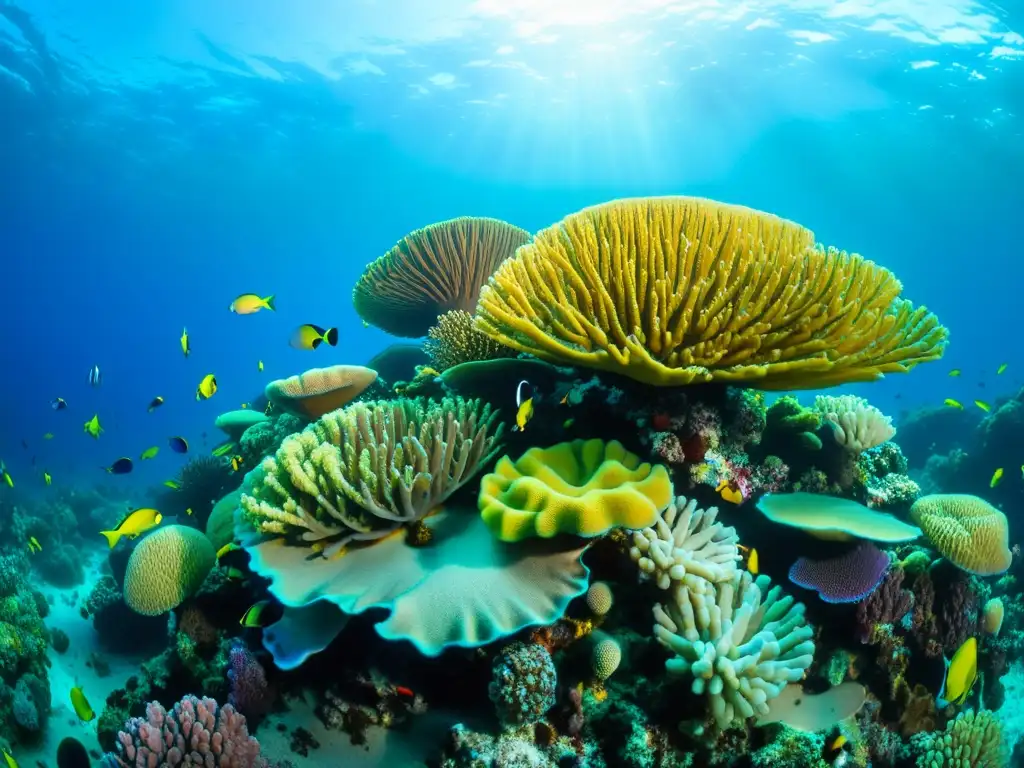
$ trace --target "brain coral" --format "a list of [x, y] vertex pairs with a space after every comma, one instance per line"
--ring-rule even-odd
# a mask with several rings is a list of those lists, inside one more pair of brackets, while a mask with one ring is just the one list
[[123, 591], [126, 604], [139, 614], [154, 616], [165, 613], [176, 607], [199, 589], [215, 562], [215, 552], [211, 543], [203, 533], [193, 528], [179, 525], [170, 525], [153, 532], [141, 540], [130, 556], [125, 574]]
[[501, 265], [481, 291], [476, 326], [500, 343], [546, 360], [613, 371], [649, 384], [668, 386], [710, 381], [738, 382], [767, 389], [815, 388], [874, 379], [942, 356], [948, 333], [933, 314], [898, 297], [903, 287], [890, 272], [859, 256], [815, 245], [812, 231], [769, 214], [697, 198], [668, 197], [619, 200], [583, 210], [544, 230]]
[[561, 533], [590, 537], [599, 536], [614, 527], [640, 528], [653, 524], [659, 511], [672, 500], [672, 487], [666, 467], [642, 462], [619, 442], [594, 439], [565, 442], [546, 448], [532, 447], [515, 462], [506, 456], [499, 460], [493, 472], [482, 478], [479, 501], [482, 518], [499, 540], [513, 542], [535, 536], [549, 538]]
[[921, 528], [940, 554], [962, 570], [978, 575], [992, 575], [1004, 573], [1011, 565], [1012, 555], [1008, 543], [1008, 522], [1005, 514], [974, 495], [936, 494], [919, 498], [911, 508], [911, 517]]

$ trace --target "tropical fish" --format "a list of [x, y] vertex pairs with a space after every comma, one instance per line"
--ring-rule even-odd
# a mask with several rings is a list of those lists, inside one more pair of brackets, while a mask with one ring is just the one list
[[264, 626], [265, 616], [267, 609], [270, 605], [270, 600], [261, 600], [253, 605], [245, 612], [240, 621], [240, 625], [244, 627], [255, 628]]
[[962, 373], [961, 369], [956, 368], [951, 370], [948, 375], [951, 377], [959, 377]]
[[720, 495], [722, 499], [733, 504], [740, 504], [745, 500], [740, 486], [734, 481], [722, 479], [718, 484], [715, 489]]
[[50, 440], [54, 438], [54, 434], [52, 432], [48, 432], [43, 435], [43, 439], [46, 440]]
[[974, 403], [978, 408], [987, 413], [991, 412], [991, 406], [987, 402], [980, 400], [974, 400]]
[[230, 460], [230, 464], [232, 471], [237, 472], [241, 469], [244, 463], [244, 458], [240, 455], [234, 455]]
[[836, 763], [839, 756], [843, 753], [843, 749], [847, 742], [847, 737], [840, 732], [825, 740], [822, 756], [825, 761], [830, 764]]
[[169, 438], [169, 444], [172, 451], [181, 454], [186, 454], [189, 448], [188, 443], [183, 437], [177, 436]]
[[216, 393], [217, 389], [217, 383], [215, 375], [211, 373], [203, 377], [198, 386], [196, 392], [196, 400], [199, 401], [208, 399]]
[[43, 476], [44, 482], [46, 486], [50, 486], [52, 483], [52, 477], [49, 472], [44, 471]]
[[960, 704], [964, 703], [977, 677], [977, 639], [972, 636], [965, 641], [946, 664], [946, 675], [938, 699], [944, 705], [950, 703]]
[[569, 397], [572, 390], [568, 390], [559, 401], [559, 405], [569, 405]]
[[164, 398], [160, 396], [156, 396], [151, 402], [148, 407], [148, 412], [152, 412], [159, 407], [164, 403]]
[[533, 416], [534, 410], [533, 400], [534, 394], [532, 387], [527, 380], [523, 380], [518, 383], [516, 394], [516, 405], [517, 409], [515, 418], [516, 422], [511, 431], [523, 431]]
[[2, 477], [3, 481], [8, 487], [12, 488], [14, 487], [14, 483], [13, 479], [2, 460], [0, 460], [0, 477]]
[[759, 555], [756, 548], [749, 548], [742, 545], [737, 545], [740, 550], [746, 555], [746, 560], [745, 567], [752, 575], [758, 575], [759, 571]]
[[192, 508], [190, 507], [185, 510], [186, 515], [191, 516], [194, 514]]
[[996, 375], [1000, 375], [1006, 371], [1008, 365], [1007, 363], [1003, 363], [998, 366], [998, 367], [996, 371]]
[[167, 480], [163, 482], [163, 485], [173, 490], [180, 490], [181, 485], [178, 481], [174, 480]]
[[94, 365], [90, 370], [88, 376], [88, 380], [91, 386], [95, 387], [100, 386], [102, 377], [98, 365]]
[[27, 543], [29, 552], [35, 554], [33, 553], [41, 552], [42, 548], [36, 537], [30, 536]]
[[273, 311], [277, 310], [274, 304], [274, 295], [270, 295], [264, 298], [260, 297], [256, 294], [249, 293], [238, 296], [231, 304], [229, 308], [231, 312], [242, 315], [254, 314], [264, 308]]
[[958, 401], [949, 397], [944, 400], [944, 405], [961, 410], [963, 410], [963, 405]]
[[140, 456], [140, 460], [148, 460], [154, 458], [158, 454], [159, 450], [159, 446], [152, 446], [143, 451]]
[[258, 360], [258, 371], [263, 373], [264, 369], [264, 364], [262, 360]]
[[413, 698], [415, 694], [413, 690], [407, 687], [403, 686], [396, 686], [395, 690], [398, 695], [409, 698]]
[[70, 690], [70, 697], [73, 709], [81, 721], [85, 722], [89, 722], [95, 719], [95, 714], [84, 693], [80, 687], [76, 686]]
[[84, 423], [84, 431], [95, 439], [98, 439], [99, 434], [104, 431], [100, 425], [98, 414], [95, 414], [91, 419]]
[[63, 410], [68, 407], [66, 401], [60, 397], [56, 397], [51, 403], [51, 408], [56, 411]]
[[217, 551], [216, 556], [218, 560], [232, 552], [240, 550], [240, 546], [234, 542], [230, 542], [223, 546]]
[[364, 328], [368, 328], [370, 327], [370, 323], [367, 320], [363, 319], [362, 321], [362, 325]]
[[312, 324], [305, 324], [298, 327], [291, 337], [290, 344], [293, 348], [305, 350], [315, 350], [324, 342], [333, 347], [337, 345], [338, 339], [338, 332], [336, 328], [325, 329]]
[[121, 475], [130, 473], [133, 468], [133, 463], [131, 459], [127, 457], [122, 457], [114, 461], [109, 467], [104, 468], [108, 473]]
[[212, 451], [212, 455], [219, 457], [222, 457], [234, 451], [237, 446], [235, 442], [229, 441], [215, 447]]
[[19, 764], [11, 754], [5, 750], [2, 751], [6, 768], [20, 768]]
[[990, 488], [995, 488], [1000, 482], [1004, 474], [1004, 469], [1000, 467], [995, 470], [990, 480]]
[[114, 548], [121, 537], [126, 536], [130, 539], [134, 539], [141, 534], [159, 525], [162, 520], [162, 514], [154, 508], [141, 508], [133, 511], [113, 530], [100, 531], [100, 535], [104, 536], [107, 540], [110, 548]]
[[182, 334], [180, 338], [180, 345], [183, 353], [186, 358], [188, 357], [191, 351], [190, 341], [188, 333], [187, 328], [183, 328]]

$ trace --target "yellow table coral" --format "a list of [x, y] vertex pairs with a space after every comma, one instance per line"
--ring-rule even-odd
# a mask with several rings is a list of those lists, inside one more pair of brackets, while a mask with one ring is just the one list
[[766, 389], [818, 388], [850, 382], [875, 380], [885, 373], [907, 371], [918, 363], [941, 357], [948, 333], [933, 314], [898, 297], [903, 287], [891, 272], [857, 255], [817, 246], [812, 231], [769, 214], [697, 198], [667, 197], [618, 200], [581, 211], [542, 231], [499, 266], [481, 292], [476, 314], [477, 327], [498, 342], [548, 361], [613, 371], [649, 384], [669, 386], [711, 381], [737, 382]]
[[1008, 523], [1006, 515], [979, 497], [963, 494], [934, 494], [917, 499], [909, 513], [941, 555], [963, 570], [978, 575], [994, 575], [1004, 573], [1011, 565], [1012, 555], [1008, 543]]
[[589, 537], [598, 536], [617, 526], [638, 529], [653, 525], [657, 514], [672, 501], [672, 487], [666, 467], [642, 462], [619, 442], [593, 439], [567, 442], [546, 448], [531, 448], [514, 463], [507, 455], [500, 459], [492, 472], [482, 478], [479, 501], [482, 518], [495, 536], [504, 541], [515, 542], [531, 537], [551, 538], [560, 533]]

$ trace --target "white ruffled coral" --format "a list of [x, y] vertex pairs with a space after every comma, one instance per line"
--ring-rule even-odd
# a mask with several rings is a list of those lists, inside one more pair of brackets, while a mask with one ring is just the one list
[[677, 656], [666, 661], [666, 670], [673, 675], [693, 675], [692, 691], [697, 695], [707, 694], [715, 723], [721, 730], [742, 725], [747, 718], [766, 715], [769, 711], [767, 703], [779, 695], [786, 685], [800, 680], [812, 662], [814, 650], [813, 633], [804, 616], [804, 606], [788, 596], [777, 586], [769, 590], [770, 581], [765, 575], [755, 578], [746, 571], [735, 572], [731, 580], [715, 585], [701, 579], [694, 580], [693, 587], [682, 586], [674, 591], [673, 599], [654, 608], [656, 639]]
[[631, 558], [638, 563], [641, 572], [653, 579], [659, 588], [664, 589], [686, 585], [699, 588], [696, 579], [714, 583], [730, 580], [736, 573], [738, 562], [742, 559], [738, 549], [738, 537], [733, 527], [727, 527], [716, 521], [718, 508], [713, 506], [705, 510], [698, 508], [695, 500], [680, 496], [660, 514], [653, 527], [633, 532], [634, 545], [630, 549]]
[[854, 453], [860, 453], [886, 442], [895, 436], [896, 430], [889, 418], [863, 398], [850, 395], [836, 396], [820, 395], [816, 397], [814, 408], [825, 421], [831, 424], [837, 442]]

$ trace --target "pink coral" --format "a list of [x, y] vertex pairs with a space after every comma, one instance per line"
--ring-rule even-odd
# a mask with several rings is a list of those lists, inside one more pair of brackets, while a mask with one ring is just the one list
[[118, 735], [118, 755], [111, 755], [115, 765], [125, 768], [175, 768], [179, 766], [202, 766], [206, 768], [267, 768], [268, 762], [260, 756], [260, 744], [249, 735], [245, 717], [235, 711], [230, 704], [221, 707], [211, 698], [199, 698], [190, 695], [185, 697], [169, 712], [157, 702], [148, 703], [145, 718], [132, 718]]

